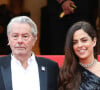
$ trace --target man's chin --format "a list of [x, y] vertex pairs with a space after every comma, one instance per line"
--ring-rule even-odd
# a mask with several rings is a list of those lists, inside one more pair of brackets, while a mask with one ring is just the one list
[[21, 51], [19, 52], [14, 53], [17, 55], [26, 55], [26, 54], [25, 50], [24, 52]]

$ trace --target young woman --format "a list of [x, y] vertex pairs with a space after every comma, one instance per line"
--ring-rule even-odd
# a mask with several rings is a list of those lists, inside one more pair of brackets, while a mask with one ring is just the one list
[[63, 64], [61, 68], [60, 67], [59, 80], [59, 90], [100, 90], [100, 64], [97, 60], [96, 58], [97, 54], [97, 50], [96, 46], [97, 38], [96, 33], [94, 29], [89, 23], [84, 21], [79, 21], [81, 22], [77, 22], [69, 28], [69, 30], [67, 34], [66, 42], [65, 47], [65, 59]]

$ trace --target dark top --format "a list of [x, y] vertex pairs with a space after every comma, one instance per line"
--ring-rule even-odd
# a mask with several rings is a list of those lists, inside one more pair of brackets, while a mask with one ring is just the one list
[[82, 82], [80, 86], [79, 90], [100, 90], [100, 77], [97, 76], [88, 70], [82, 67], [81, 66], [82, 70], [81, 68], [82, 72], [82, 75], [81, 73], [82, 78]]

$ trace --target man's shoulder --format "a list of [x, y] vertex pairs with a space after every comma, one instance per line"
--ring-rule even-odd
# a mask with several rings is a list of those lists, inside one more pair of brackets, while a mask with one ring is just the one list
[[50, 59], [43, 57], [36, 57], [36, 59], [40, 60], [44, 60], [42, 61], [45, 62], [56, 63], [56, 62]]
[[8, 55], [0, 57], [0, 63], [4, 63], [7, 62], [11, 59], [11, 55]]
[[36, 57], [36, 60], [41, 63], [52, 65], [53, 65], [57, 64], [58, 66], [57, 62], [54, 61], [50, 59], [43, 57]]
[[59, 68], [58, 63], [50, 59], [42, 57], [36, 57], [37, 62], [39, 66], [44, 66], [48, 68], [48, 70], [52, 70], [52, 72], [57, 72], [58, 73], [59, 72]]

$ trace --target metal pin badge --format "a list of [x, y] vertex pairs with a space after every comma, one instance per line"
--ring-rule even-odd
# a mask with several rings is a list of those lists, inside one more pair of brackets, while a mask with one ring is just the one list
[[41, 70], [43, 71], [47, 71], [46, 70], [45, 66], [41, 66]]

